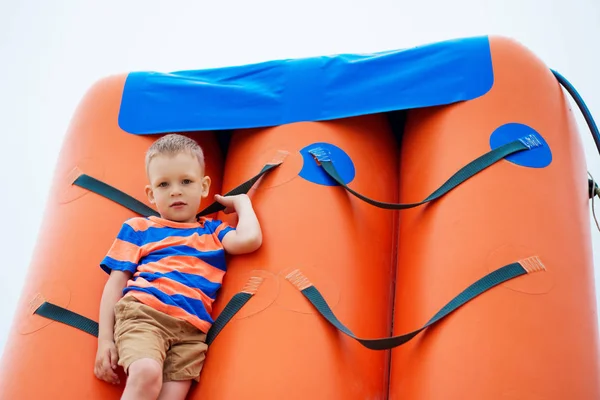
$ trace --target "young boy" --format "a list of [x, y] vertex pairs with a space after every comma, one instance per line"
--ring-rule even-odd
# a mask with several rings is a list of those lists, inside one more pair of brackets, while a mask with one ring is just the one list
[[146, 170], [149, 181], [146, 191], [149, 201], [157, 207], [160, 217], [133, 218], [125, 222], [101, 266], [110, 275], [103, 292], [100, 309], [98, 347], [94, 372], [98, 378], [114, 384], [119, 383], [115, 369], [121, 364], [128, 376], [122, 399], [184, 399], [193, 380], [198, 381], [207, 349], [206, 334], [213, 321], [210, 315], [212, 305], [225, 273], [225, 251], [230, 254], [241, 254], [254, 251], [261, 246], [262, 232], [251, 203], [246, 195], [224, 197], [217, 194], [214, 199], [226, 207], [225, 213], [238, 212], [238, 223], [235, 229], [220, 221], [203, 218], [196, 222], [196, 215], [201, 199], [207, 197], [211, 181], [205, 174], [203, 152], [196, 142], [182, 135], [169, 134], [156, 141], [150, 148], [146, 156]]

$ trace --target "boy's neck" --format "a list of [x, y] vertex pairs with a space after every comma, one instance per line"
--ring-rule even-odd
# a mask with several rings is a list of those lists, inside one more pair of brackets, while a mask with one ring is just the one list
[[183, 222], [170, 220], [163, 217], [150, 216], [149, 219], [154, 222], [162, 225], [177, 228], [186, 228], [195, 227], [199, 226], [202, 219], [199, 221], [194, 220], [189, 222]]

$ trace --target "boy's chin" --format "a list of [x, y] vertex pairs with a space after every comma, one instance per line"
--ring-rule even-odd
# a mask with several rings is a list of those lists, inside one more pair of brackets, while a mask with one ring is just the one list
[[194, 222], [196, 221], [196, 213], [192, 213], [186, 212], [188, 213], [180, 212], [170, 212], [162, 214], [162, 218], [172, 221], [177, 222], [183, 223]]
[[195, 214], [193, 215], [184, 217], [180, 216], [176, 216], [171, 219], [171, 220], [175, 222], [186, 223], [191, 223], [196, 221]]

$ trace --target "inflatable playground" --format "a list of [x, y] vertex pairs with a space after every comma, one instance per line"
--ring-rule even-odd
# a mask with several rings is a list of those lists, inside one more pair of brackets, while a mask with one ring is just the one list
[[[209, 200], [217, 193], [248, 193], [263, 229], [263, 246], [255, 253], [228, 258], [227, 272], [212, 311], [215, 322], [208, 334], [209, 349], [199, 384], [193, 386], [188, 398], [206, 400], [273, 399], [600, 399], [598, 335], [589, 205], [600, 191], [588, 173], [581, 140], [568, 95], [577, 103], [600, 150], [600, 134], [585, 104], [570, 82], [512, 39], [486, 36], [439, 42], [402, 50], [270, 61], [257, 64], [167, 73], [137, 72], [102, 79], [90, 88], [75, 112], [62, 147], [39, 236], [0, 367], [0, 399], [119, 399], [126, 380], [121, 370], [121, 387], [96, 379], [93, 368], [97, 345], [99, 301], [108, 275], [98, 266], [125, 219], [157, 214], [146, 200], [144, 158], [148, 146], [164, 133], [179, 132], [194, 139], [203, 147], [212, 184]], [[217, 203], [202, 203], [198, 213], [235, 223], [235, 215], [225, 215]]]

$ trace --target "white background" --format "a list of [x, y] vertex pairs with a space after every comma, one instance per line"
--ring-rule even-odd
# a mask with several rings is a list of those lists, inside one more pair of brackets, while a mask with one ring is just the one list
[[[167, 71], [213, 67], [285, 58], [351, 52], [369, 52], [400, 48], [465, 36], [498, 34], [515, 38], [530, 48], [552, 68], [558, 70], [578, 88], [595, 117], [600, 121], [600, 0], [466, 0], [400, 1], [304, 0], [300, 1], [264, 0], [201, 1], [107, 0], [100, 2], [65, 0], [0, 0], [0, 207], [3, 227], [0, 231], [0, 349], [3, 349], [40, 225], [57, 158], [67, 126], [77, 104], [93, 82], [106, 75], [137, 70]], [[582, 119], [577, 112], [590, 171], [600, 180], [600, 158]], [[600, 260], [600, 237], [594, 226], [593, 241], [596, 260]]]

